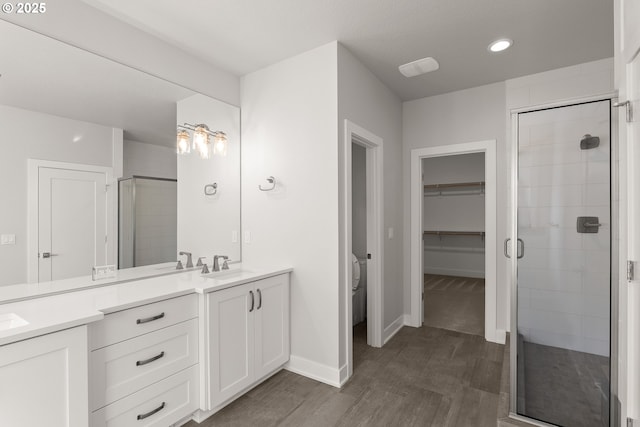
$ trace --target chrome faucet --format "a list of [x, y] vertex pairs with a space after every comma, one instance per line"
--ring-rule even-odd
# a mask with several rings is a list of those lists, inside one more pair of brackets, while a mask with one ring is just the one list
[[[186, 255], [187, 257], [186, 268], [193, 268], [192, 255], [190, 252], [186, 252], [183, 251], [179, 252], [179, 255]], [[179, 269], [181, 268], [176, 268]]]
[[226, 270], [229, 269], [227, 261], [229, 260], [228, 256], [224, 255], [215, 255], [212, 270], [213, 272], [217, 272], [221, 270], [220, 266], [219, 261], [220, 258], [224, 259], [223, 265], [222, 266], [222, 270]]

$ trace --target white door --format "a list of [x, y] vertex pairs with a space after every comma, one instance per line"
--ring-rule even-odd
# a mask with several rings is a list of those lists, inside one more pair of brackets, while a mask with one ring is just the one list
[[256, 344], [256, 378], [262, 378], [287, 362], [289, 358], [289, 279], [289, 275], [285, 274], [256, 282], [255, 338]]
[[210, 380], [211, 388], [210, 393], [211, 399], [208, 409], [212, 409], [229, 399], [253, 383], [255, 376], [254, 353], [254, 313], [258, 302], [252, 284], [248, 284], [211, 293], [208, 297], [209, 323], [210, 332], [209, 341], [210, 345], [209, 352]]
[[38, 282], [90, 275], [93, 266], [107, 264], [107, 210], [106, 174], [88, 171], [40, 167], [38, 171]]
[[[618, 25], [617, 29], [620, 42], [615, 53], [620, 101], [629, 101], [633, 110], [631, 120], [627, 121], [625, 108], [620, 109], [620, 131], [622, 146], [626, 146], [626, 188], [627, 210], [626, 214], [627, 224], [627, 259], [634, 261], [636, 269], [635, 280], [629, 282], [621, 281], [621, 305], [620, 310], [623, 317], [620, 323], [621, 345], [621, 364], [624, 369], [626, 359], [626, 372], [621, 372], [620, 381], [623, 409], [626, 404], [626, 416], [635, 420], [636, 425], [640, 425], [640, 276], [640, 211], [640, 28], [640, 1], [619, 1], [615, 3], [620, 8], [616, 10]], [[626, 390], [626, 399], [623, 397]], [[623, 199], [625, 194], [620, 194]]]

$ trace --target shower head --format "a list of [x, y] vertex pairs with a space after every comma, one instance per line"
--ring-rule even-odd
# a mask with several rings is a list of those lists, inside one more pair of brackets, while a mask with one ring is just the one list
[[600, 143], [600, 138], [597, 136], [591, 136], [590, 134], [586, 134], [581, 140], [580, 142], [580, 146], [581, 150], [586, 150], [598, 147]]

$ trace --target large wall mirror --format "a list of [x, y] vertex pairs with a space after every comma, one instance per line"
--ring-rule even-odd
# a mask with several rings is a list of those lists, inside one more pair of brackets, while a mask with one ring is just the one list
[[[239, 108], [15, 25], [0, 20], [0, 195], [0, 286], [35, 283], [91, 276], [92, 266], [115, 265], [119, 268], [146, 268], [152, 276], [156, 264], [159, 269], [170, 269], [181, 251], [193, 253], [194, 265], [198, 257], [206, 257], [209, 264], [213, 255], [226, 255], [233, 261], [240, 261], [240, 113]], [[202, 152], [202, 139], [194, 146], [198, 125], [207, 125], [210, 145], [225, 142], [216, 138], [224, 133], [227, 147], [219, 152]], [[178, 127], [184, 130], [190, 152], [176, 155], [176, 139]]]

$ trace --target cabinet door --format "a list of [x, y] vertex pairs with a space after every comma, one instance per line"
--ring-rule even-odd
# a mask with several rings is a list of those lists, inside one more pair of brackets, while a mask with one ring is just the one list
[[0, 425], [16, 427], [50, 426], [71, 427], [88, 427], [88, 417], [87, 330], [86, 326], [82, 326], [0, 347]]
[[252, 283], [215, 292], [208, 295], [210, 353], [209, 358], [210, 367], [211, 407], [219, 405], [252, 384], [254, 380], [254, 315], [256, 303]]
[[285, 274], [261, 280], [255, 283], [256, 301], [255, 319], [256, 337], [256, 379], [259, 379], [271, 373], [289, 360], [290, 346], [289, 318], [290, 314], [289, 299], [289, 275]]

